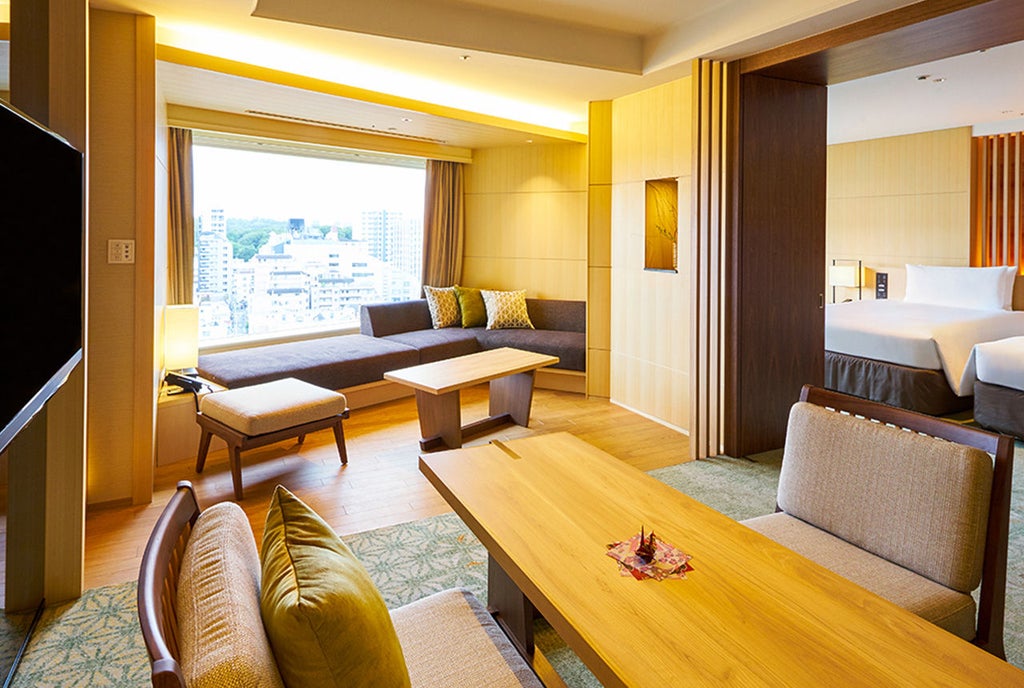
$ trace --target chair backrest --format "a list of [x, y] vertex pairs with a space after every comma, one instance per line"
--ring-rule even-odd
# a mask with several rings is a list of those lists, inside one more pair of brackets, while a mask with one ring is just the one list
[[1012, 438], [820, 388], [805, 385], [791, 418], [779, 487], [779, 508], [863, 547], [951, 587], [971, 590], [981, 577], [976, 645], [1002, 657], [1006, 567], [1013, 446]]
[[176, 609], [177, 586], [183, 554], [200, 510], [193, 487], [188, 481], [180, 481], [176, 491], [154, 526], [142, 558], [138, 583], [138, 613], [144, 640], [151, 662], [153, 688], [185, 688], [185, 681], [179, 662], [178, 631]]

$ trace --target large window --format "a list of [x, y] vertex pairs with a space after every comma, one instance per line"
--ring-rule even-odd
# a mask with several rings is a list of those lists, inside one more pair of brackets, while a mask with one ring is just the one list
[[193, 149], [195, 211], [195, 301], [200, 306], [200, 338], [203, 342], [346, 328], [358, 323], [360, 303], [402, 300], [419, 297], [421, 272], [424, 165], [422, 160], [318, 149], [274, 142], [252, 142], [196, 132]]

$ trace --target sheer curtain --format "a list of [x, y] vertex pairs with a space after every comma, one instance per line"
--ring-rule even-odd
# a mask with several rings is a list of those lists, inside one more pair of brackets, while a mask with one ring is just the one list
[[457, 283], [461, 277], [464, 229], [464, 164], [455, 162], [428, 160], [426, 168], [422, 281], [425, 286], [449, 286]]
[[193, 300], [194, 220], [193, 195], [192, 130], [172, 127], [169, 131], [169, 216], [168, 239], [168, 304], [191, 304]]

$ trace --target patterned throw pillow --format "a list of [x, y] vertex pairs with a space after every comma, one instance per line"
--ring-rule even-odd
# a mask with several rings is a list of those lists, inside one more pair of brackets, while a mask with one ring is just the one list
[[529, 317], [525, 298], [526, 290], [508, 291], [481, 290], [487, 313], [487, 329], [503, 329], [507, 328], [534, 329]]
[[461, 313], [454, 286], [441, 288], [429, 286], [423, 286], [434, 329], [458, 326], [461, 321]]

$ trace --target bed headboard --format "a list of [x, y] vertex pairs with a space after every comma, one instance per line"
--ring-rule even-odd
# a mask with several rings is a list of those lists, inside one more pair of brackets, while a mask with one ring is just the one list
[[[888, 298], [900, 300], [906, 295], [906, 269], [904, 265], [896, 266], [869, 266], [865, 271], [865, 283], [863, 293], [863, 299], [874, 299], [874, 276], [876, 272], [884, 272], [889, 275]], [[1015, 278], [1012, 301], [1012, 308], [1016, 311], [1024, 311], [1024, 275], [1018, 274]]]

